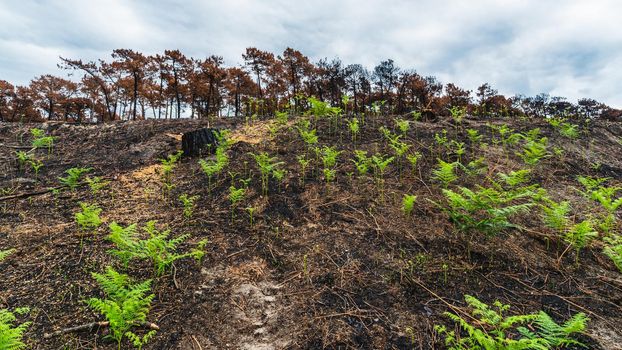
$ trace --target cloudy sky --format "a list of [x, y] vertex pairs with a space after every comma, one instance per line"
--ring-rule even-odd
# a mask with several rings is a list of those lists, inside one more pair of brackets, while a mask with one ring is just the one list
[[555, 96], [565, 96], [574, 101], [582, 97], [590, 97], [622, 109], [622, 1], [616, 0], [454, 0], [378, 0], [328, 1], [260, 0], [0, 0], [0, 78], [18, 84], [27, 84], [33, 77], [43, 74], [66, 74], [56, 68], [58, 56], [87, 59], [107, 58], [114, 48], [129, 48], [150, 54], [169, 49], [180, 49], [187, 55], [199, 57], [215, 54], [223, 56], [229, 65], [241, 64], [241, 54], [249, 45], [280, 54], [288, 45], [315, 59], [338, 56], [346, 63], [360, 63], [371, 68], [381, 60], [392, 57], [400, 67], [416, 69], [420, 74], [437, 76], [443, 83], [452, 82], [472, 90], [486, 81], [506, 95], [548, 93]]

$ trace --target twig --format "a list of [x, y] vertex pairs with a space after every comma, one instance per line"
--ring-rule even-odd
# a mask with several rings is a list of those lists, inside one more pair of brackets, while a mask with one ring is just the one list
[[203, 349], [200, 344], [197, 340], [193, 334], [192, 338], [199, 348], [199, 350], [203, 350]]
[[16, 145], [0, 144], [0, 147], [3, 147], [17, 149], [28, 149], [33, 150], [36, 149], [31, 146], [22, 146]]
[[29, 192], [16, 194], [2, 197], [0, 197], [0, 202], [12, 199], [23, 198], [25, 198], [33, 196], [45, 194], [61, 188], [63, 187], [61, 186], [58, 187], [48, 188], [47, 189], [33, 192]]
[[[54, 337], [67, 333], [76, 332], [87, 330], [91, 331], [92, 330], [97, 327], [98, 328], [109, 327], [111, 322], [105, 321], [99, 321], [77, 326], [67, 328], [52, 332], [52, 333], [44, 333], [44, 339], [48, 339]], [[149, 322], [140, 322], [135, 325], [148, 328], [154, 330], [160, 330], [159, 326], [153, 323]]]

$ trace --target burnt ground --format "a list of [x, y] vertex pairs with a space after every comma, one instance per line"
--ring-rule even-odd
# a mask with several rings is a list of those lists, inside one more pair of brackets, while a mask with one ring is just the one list
[[[593, 349], [622, 349], [622, 278], [597, 241], [580, 253], [580, 265], [566, 243], [543, 225], [536, 210], [512, 220], [523, 227], [491, 237], [459, 233], [436, 203], [444, 202], [440, 185], [430, 178], [438, 157], [453, 160], [434, 142], [434, 134], [446, 129], [450, 139], [462, 140], [467, 146], [462, 163], [485, 156], [486, 172], [479, 177], [461, 176], [456, 185], [471, 186], [494, 174], [524, 168], [515, 147], [491, 143], [492, 133], [484, 122], [466, 120], [461, 128], [447, 122], [432, 123], [414, 122], [405, 140], [423, 155], [416, 169], [391, 164], [385, 176], [384, 197], [371, 177], [359, 177], [350, 158], [354, 149], [391, 153], [377, 129], [381, 124], [393, 128], [392, 118], [369, 117], [354, 145], [345, 125], [331, 135], [327, 121], [318, 122], [319, 145], [332, 145], [343, 151], [338, 161], [336, 181], [326, 185], [319, 164], [310, 166], [303, 185], [296, 156], [307, 150], [294, 128], [285, 128], [273, 138], [268, 131], [269, 122], [237, 123], [219, 120], [211, 125], [233, 129], [235, 143], [228, 152], [231, 161], [225, 172], [212, 181], [211, 189], [195, 158], [183, 158], [172, 173], [173, 190], [164, 191], [159, 159], [180, 149], [181, 133], [207, 125], [206, 121], [140, 121], [104, 125], [32, 124], [0, 124], [0, 250], [13, 248], [17, 251], [0, 263], [0, 308], [31, 307], [30, 314], [19, 319], [33, 321], [25, 336], [32, 349], [115, 349], [116, 344], [105, 339], [106, 329], [69, 333], [46, 340], [44, 333], [101, 320], [83, 301], [100, 293], [90, 274], [103, 271], [107, 265], [121, 267], [109, 253], [108, 224], [114, 221], [124, 225], [157, 220], [159, 227], [191, 236], [179, 249], [185, 252], [202, 239], [210, 239], [202, 262], [184, 258], [153, 282], [154, 302], [148, 319], [161, 329], [144, 349], [443, 349], [442, 341], [433, 329], [436, 324], [452, 325], [442, 312], [465, 309], [463, 294], [471, 294], [490, 304], [497, 299], [512, 306], [514, 314], [544, 310], [560, 321], [580, 311], [591, 317], [587, 332], [581, 339]], [[560, 148], [564, 153], [548, 157], [533, 168], [532, 181], [549, 191], [552, 198], [570, 200], [577, 220], [595, 212], [595, 204], [579, 195], [576, 175], [611, 177], [610, 184], [622, 183], [621, 125], [592, 122], [577, 140], [566, 139], [545, 122], [503, 121], [518, 132], [538, 127], [550, 138], [549, 149]], [[13, 198], [17, 194], [35, 193], [53, 187], [66, 169], [79, 166], [94, 168], [91, 174], [106, 177], [111, 184], [95, 195], [84, 185], [75, 190]], [[35, 126], [58, 138], [50, 155], [45, 149], [32, 151], [45, 164], [36, 178], [31, 170], [19, 171], [13, 152], [20, 147], [27, 149], [32, 139], [27, 131]], [[265, 151], [285, 162], [287, 174], [282, 184], [271, 178], [268, 196], [262, 196], [259, 172], [250, 153]], [[94, 233], [83, 233], [73, 220], [81, 201], [100, 205], [104, 224]], [[227, 191], [233, 179], [252, 178], [245, 199], [231, 212]], [[151, 264], [135, 261], [124, 271], [138, 280], [153, 278]], [[179, 194], [200, 196], [191, 219], [183, 218]], [[413, 216], [405, 217], [400, 208], [403, 193], [418, 195]], [[488, 147], [471, 146], [464, 130], [468, 127], [480, 130]], [[245, 207], [256, 207], [252, 227]]]

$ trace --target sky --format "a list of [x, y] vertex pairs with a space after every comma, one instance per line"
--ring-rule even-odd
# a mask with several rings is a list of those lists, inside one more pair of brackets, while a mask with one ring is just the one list
[[66, 75], [57, 67], [59, 56], [89, 60], [109, 57], [114, 48], [128, 48], [151, 55], [168, 49], [178, 49], [189, 56], [200, 58], [214, 54], [223, 56], [228, 66], [242, 64], [241, 55], [248, 46], [280, 54], [287, 47], [295, 48], [316, 61], [322, 58], [340, 57], [346, 64], [357, 63], [372, 68], [382, 60], [392, 58], [399, 67], [414, 69], [421, 75], [434, 75], [443, 83], [453, 83], [472, 91], [486, 81], [501, 93], [510, 96], [520, 94], [531, 96], [541, 93], [566, 97], [573, 102], [580, 98], [588, 97], [622, 109], [622, 1], [616, 0], [445, 0], [359, 0], [353, 1], [233, 0], [0, 0], [0, 79], [21, 85], [42, 74]]

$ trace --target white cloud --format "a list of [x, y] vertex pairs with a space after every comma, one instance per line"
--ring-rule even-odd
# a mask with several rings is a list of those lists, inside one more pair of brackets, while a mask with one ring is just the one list
[[223, 55], [228, 64], [239, 64], [245, 48], [251, 46], [279, 53], [289, 45], [316, 59], [339, 56], [346, 63], [361, 63], [371, 68], [381, 60], [392, 57], [402, 68], [413, 68], [424, 75], [435, 75], [445, 82], [454, 82], [472, 90], [484, 82], [489, 82], [502, 93], [534, 95], [541, 92], [565, 96], [572, 100], [582, 97], [591, 97], [617, 107], [622, 107], [622, 91], [618, 88], [622, 75], [622, 32], [617, 18], [622, 11], [622, 2], [611, 0], [572, 0], [562, 2], [549, 0], [410, 1], [406, 0], [340, 1], [234, 0], [226, 1], [176, 0], [92, 1], [68, 0], [23, 0], [18, 2], [0, 0], [0, 53], [0, 78], [23, 84], [39, 74], [59, 72], [55, 68], [59, 55], [87, 59], [106, 58], [114, 48], [130, 48], [150, 54], [169, 49], [179, 49], [191, 56], [202, 57], [213, 54]]

